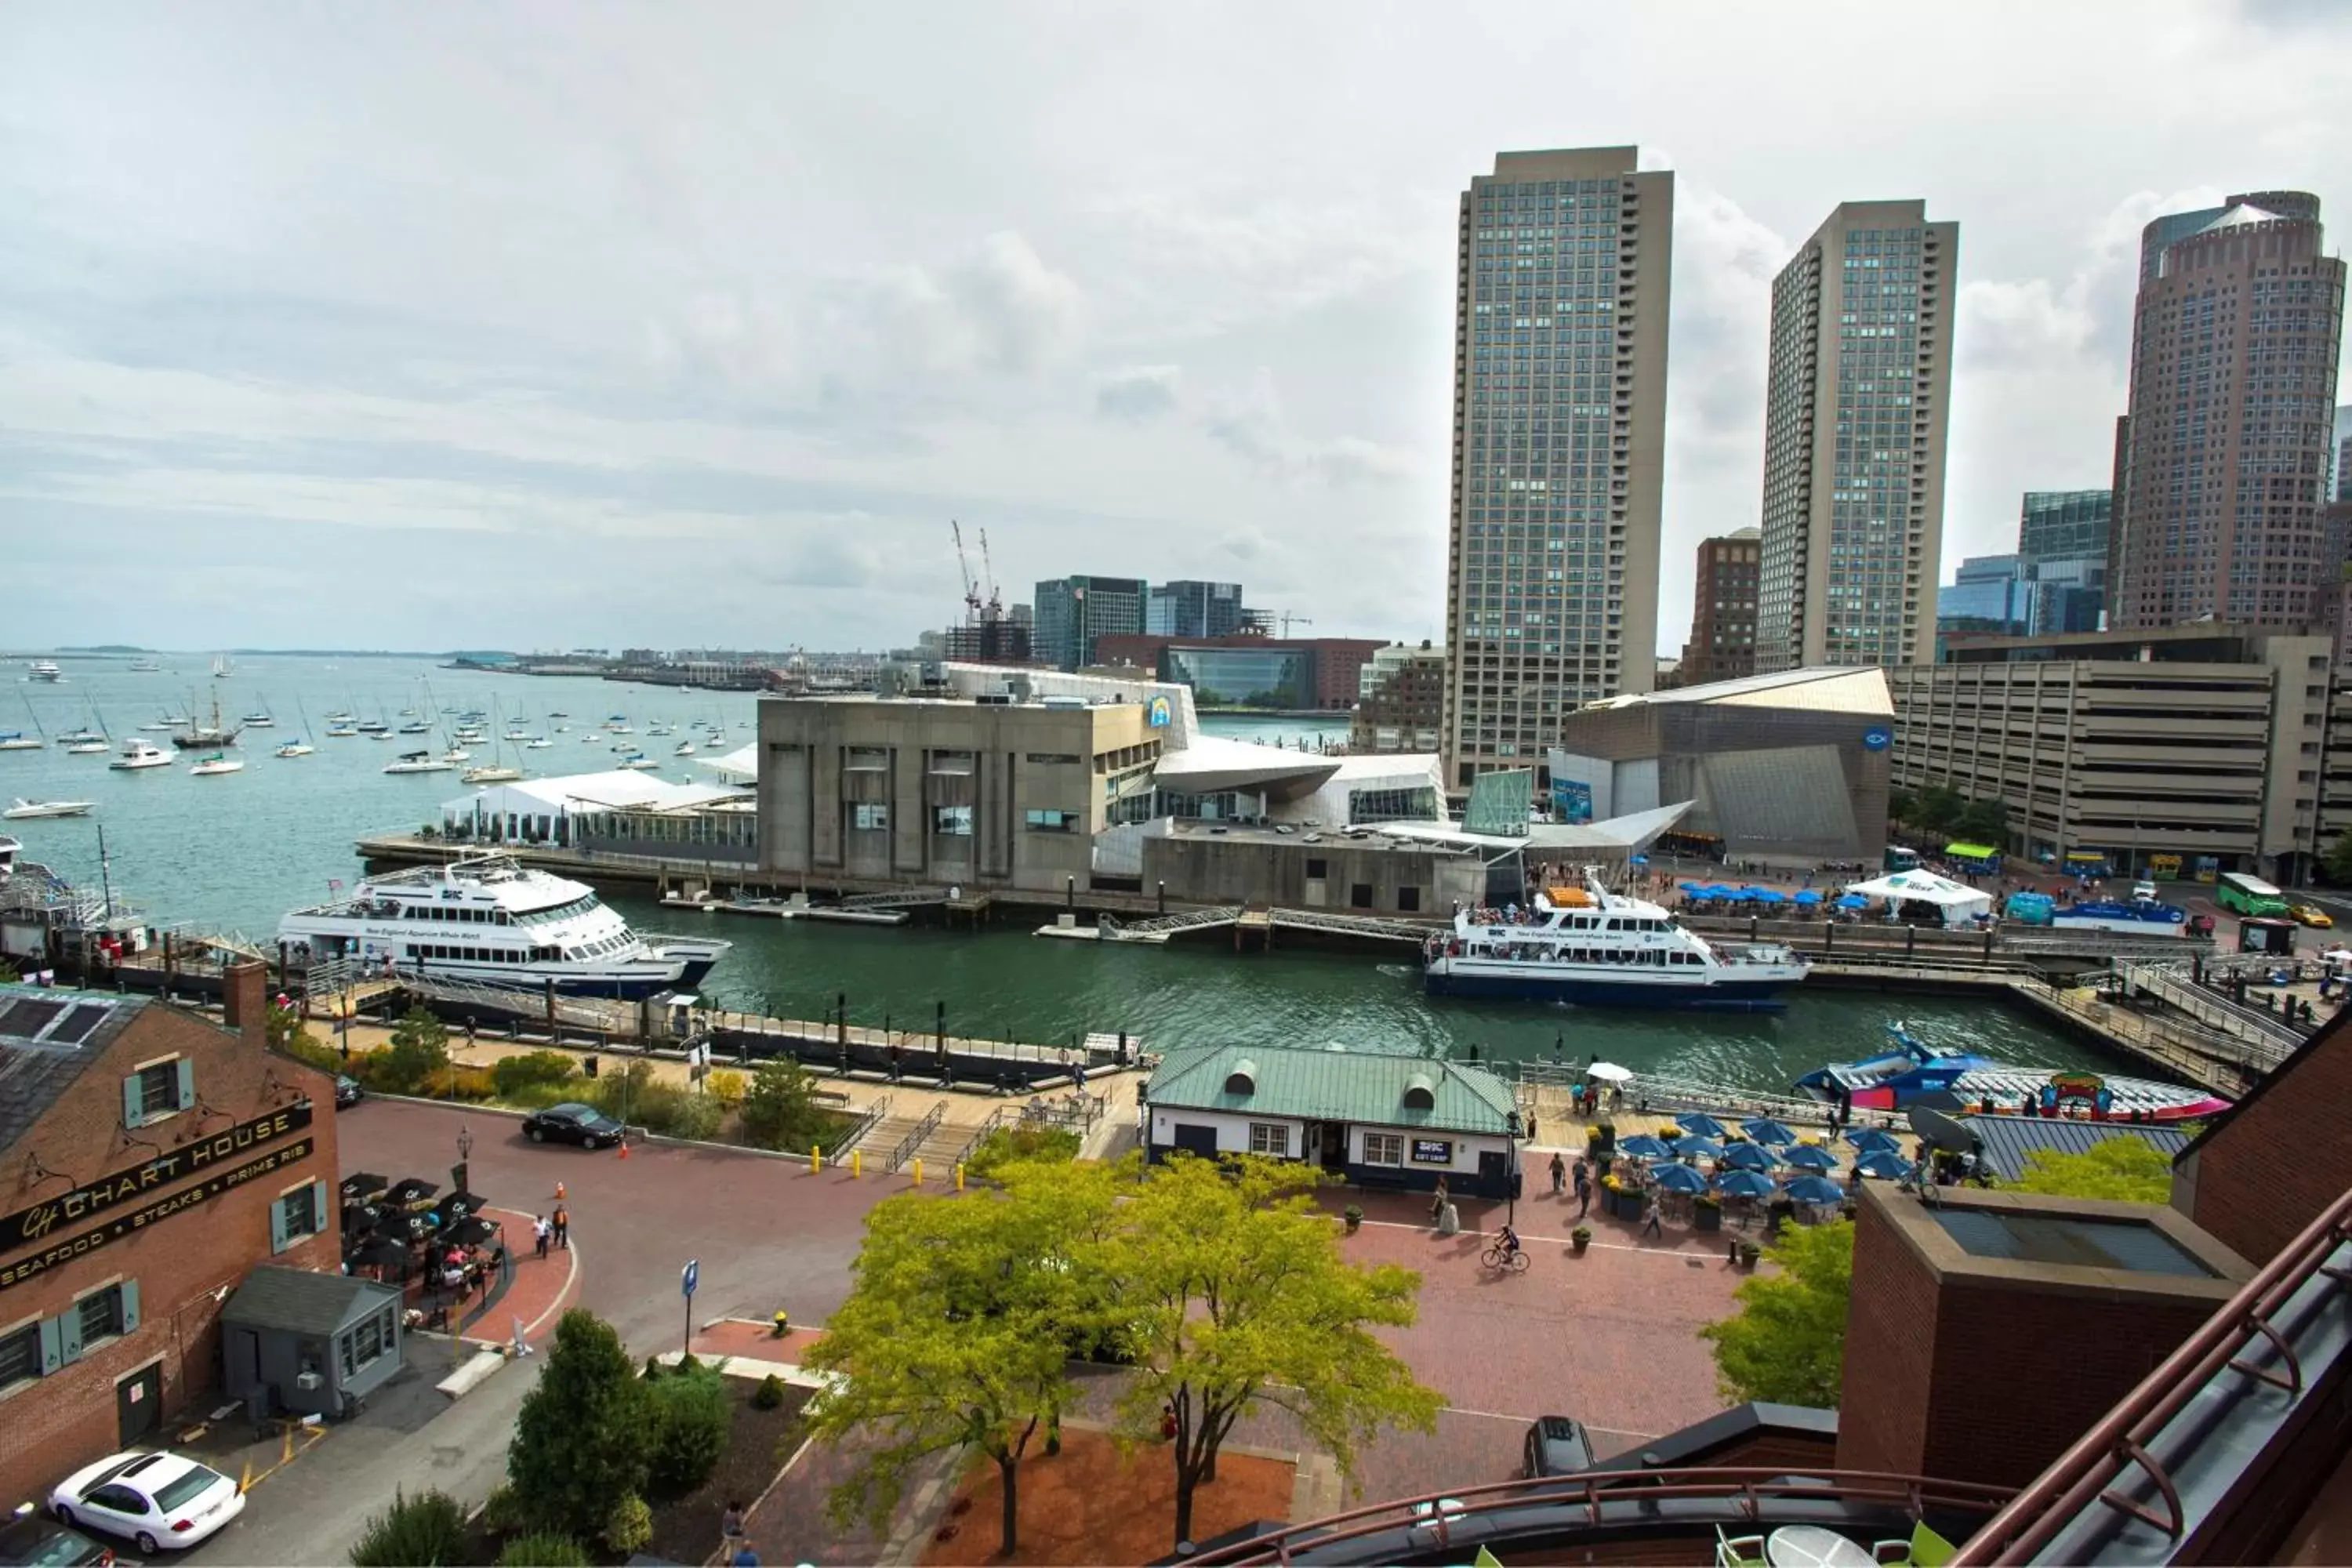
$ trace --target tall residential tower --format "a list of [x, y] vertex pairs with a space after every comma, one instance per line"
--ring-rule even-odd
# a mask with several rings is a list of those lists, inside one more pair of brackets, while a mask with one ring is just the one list
[[1465, 790], [1479, 771], [1539, 765], [1565, 715], [1588, 700], [1653, 687], [1661, 515], [1673, 187], [1670, 172], [1637, 172], [1634, 147], [1498, 153], [1493, 174], [1475, 176], [1460, 203], [1445, 737], [1449, 785]]
[[2222, 207], [2159, 217], [2144, 229], [2140, 285], [2135, 312], [2129, 413], [2119, 427], [2108, 584], [2109, 626], [2121, 631], [2157, 628], [2206, 618], [2247, 626], [2295, 628], [2325, 611], [2315, 593], [2328, 578], [2322, 526], [2347, 278], [2345, 262], [2325, 254], [2318, 198], [2301, 192], [2233, 195]]
[[1952, 353], [1953, 285], [1958, 225], [1926, 220], [1924, 201], [1842, 203], [1777, 276], [1772, 290], [1756, 665], [1759, 673], [1820, 665], [1897, 665], [1933, 659]]

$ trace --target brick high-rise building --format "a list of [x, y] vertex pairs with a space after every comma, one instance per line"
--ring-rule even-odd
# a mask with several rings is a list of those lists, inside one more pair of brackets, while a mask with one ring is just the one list
[[1449, 686], [1444, 747], [1449, 788], [1464, 789], [1484, 770], [1537, 766], [1565, 715], [1588, 700], [1651, 689], [1654, 670], [1674, 175], [1637, 170], [1634, 147], [1498, 153], [1493, 174], [1475, 176], [1461, 199], [1448, 614]]
[[1686, 687], [1755, 674], [1756, 612], [1760, 531], [1751, 528], [1702, 540], [1698, 545], [1692, 627], [1675, 679]]
[[1813, 666], [1925, 663], [1933, 658], [1952, 356], [1952, 306], [1958, 225], [1927, 221], [1923, 201], [1844, 202], [1778, 274], [1772, 290], [1756, 668], [1765, 672]]
[[2247, 626], [2299, 627], [2319, 612], [2314, 594], [2326, 578], [2322, 526], [2346, 286], [2346, 264], [2325, 254], [2318, 198], [2301, 192], [2233, 195], [2222, 207], [2161, 217], [2144, 229], [2140, 284], [2135, 314], [2129, 413], [2118, 430], [2117, 480], [2108, 577], [2109, 625], [2119, 631], [2159, 627], [2208, 618]]

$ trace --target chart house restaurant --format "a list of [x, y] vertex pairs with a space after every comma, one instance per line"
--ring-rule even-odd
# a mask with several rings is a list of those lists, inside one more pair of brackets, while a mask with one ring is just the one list
[[264, 972], [256, 964], [232, 969], [225, 1028], [156, 1001], [103, 993], [0, 985], [0, 1511], [38, 1499], [74, 1468], [131, 1445], [168, 1446], [187, 1410], [202, 1411], [221, 1381], [218, 1320], [225, 1301], [257, 1266], [338, 1271], [332, 1082], [329, 1076], [267, 1049]]
[[1483, 1068], [1428, 1058], [1344, 1050], [1252, 1047], [1193, 1047], [1169, 1050], [1143, 1091], [1144, 1142], [1151, 1163], [1185, 1152], [1207, 1157], [1248, 1153], [1306, 1162], [1358, 1185], [1429, 1190], [1442, 1174], [1455, 1194], [1504, 1199], [1513, 1178], [1514, 1100], [1506, 1081]]

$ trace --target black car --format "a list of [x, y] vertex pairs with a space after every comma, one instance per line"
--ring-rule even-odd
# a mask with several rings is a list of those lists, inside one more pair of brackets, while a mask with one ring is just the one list
[[559, 1104], [532, 1113], [524, 1120], [523, 1131], [533, 1142], [560, 1142], [575, 1143], [593, 1150], [620, 1143], [624, 1130], [621, 1123], [590, 1106], [574, 1102]]
[[363, 1087], [354, 1079], [343, 1073], [336, 1076], [334, 1100], [338, 1109], [346, 1108], [359, 1102], [364, 1096]]
[[28, 1513], [0, 1522], [0, 1568], [85, 1568], [85, 1564], [106, 1568], [116, 1561], [112, 1551], [76, 1530], [37, 1513]]
[[1548, 1415], [1532, 1422], [1524, 1441], [1523, 1469], [1528, 1479], [1569, 1474], [1591, 1468], [1595, 1459], [1586, 1431], [1580, 1423], [1563, 1416]]

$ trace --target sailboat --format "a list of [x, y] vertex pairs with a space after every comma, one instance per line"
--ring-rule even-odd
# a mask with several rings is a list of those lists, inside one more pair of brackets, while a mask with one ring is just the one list
[[216, 752], [192, 766], [189, 771], [194, 776], [209, 776], [241, 772], [245, 766], [243, 760], [228, 758], [223, 752]]
[[216, 655], [212, 661], [211, 674], [215, 679], [224, 679], [231, 678], [234, 673], [233, 662], [225, 655]]
[[264, 728], [275, 726], [274, 715], [270, 712], [265, 700], [257, 709], [243, 718], [242, 722], [247, 728]]
[[111, 749], [111, 740], [102, 718], [91, 701], [89, 713], [94, 728], [87, 726], [59, 738], [64, 751], [70, 755], [104, 754]]
[[24, 698], [24, 702], [28, 717], [34, 726], [35, 735], [29, 736], [19, 731], [0, 731], [0, 751], [26, 751], [45, 748], [47, 740], [27, 698]]
[[[497, 748], [501, 742], [492, 742], [492, 760], [485, 764], [467, 769], [461, 775], [461, 783], [471, 784], [502, 784], [520, 780], [523, 775], [520, 769], [499, 763]], [[493, 717], [497, 707], [495, 697], [493, 700]], [[504, 739], [510, 740], [517, 738], [509, 733]]]
[[208, 725], [196, 723], [192, 714], [186, 726], [173, 733], [172, 738], [175, 748], [184, 751], [222, 749], [236, 743], [243, 727], [224, 725], [216, 690], [211, 705], [211, 721]]
[[273, 754], [281, 758], [294, 758], [313, 754], [315, 748], [309, 741], [309, 724], [306, 714], [298, 698], [298, 712], [301, 724], [301, 732], [295, 738], [278, 746]]

